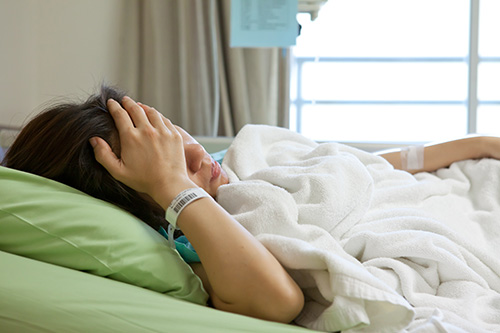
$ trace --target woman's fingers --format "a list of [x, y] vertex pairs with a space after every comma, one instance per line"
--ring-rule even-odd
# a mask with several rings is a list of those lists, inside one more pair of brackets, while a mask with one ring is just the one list
[[111, 99], [107, 101], [107, 105], [109, 112], [111, 115], [119, 131], [126, 128], [134, 127], [134, 124], [128, 112], [124, 109], [122, 107], [118, 102], [112, 99]]
[[94, 154], [97, 161], [106, 169], [113, 175], [117, 174], [120, 168], [120, 161], [106, 141], [101, 138], [97, 137], [92, 137], [89, 141], [94, 150]]
[[128, 113], [135, 126], [137, 128], [144, 125], [148, 125], [151, 123], [146, 115], [145, 110], [132, 99], [130, 97], [126, 96], [122, 99], [122, 104], [125, 109]]
[[[160, 203], [162, 194], [159, 189], [167, 188], [166, 184], [191, 184], [186, 169], [182, 137], [178, 130], [157, 111], [153, 108], [134, 101], [130, 97], [125, 97], [121, 104], [113, 100], [108, 101], [108, 109], [115, 122], [120, 140], [120, 158], [116, 155], [105, 141], [99, 138], [93, 138], [89, 141], [93, 147], [96, 160], [105, 167], [113, 177], [137, 191], [148, 194]], [[175, 186], [169, 186], [166, 194], [169, 199], [172, 192], [176, 192]]]
[[152, 126], [158, 129], [164, 128], [164, 124], [163, 122], [162, 115], [155, 109], [154, 108], [147, 105], [140, 103], [136, 103], [141, 107], [142, 107], [148, 119]]
[[162, 118], [161, 118], [164, 125], [169, 129], [174, 132], [178, 132], [177, 129], [168, 118], [162, 116]]
[[119, 130], [127, 128], [151, 125], [158, 129], [164, 128], [163, 116], [155, 109], [147, 105], [140, 103], [136, 103], [132, 98], [125, 96], [122, 101], [123, 106], [115, 100], [110, 99], [107, 104], [109, 110]]

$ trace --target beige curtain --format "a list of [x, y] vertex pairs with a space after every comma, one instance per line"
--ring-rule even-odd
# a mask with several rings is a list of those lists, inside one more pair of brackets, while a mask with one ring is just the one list
[[195, 135], [213, 135], [216, 127], [219, 135], [233, 135], [246, 123], [261, 123], [286, 126], [288, 111], [288, 59], [280, 49], [229, 49], [230, 0], [50, 0], [25, 0], [20, 1], [0, 1], [0, 39], [7, 46], [0, 53], [0, 60], [4, 64], [0, 78], [0, 96], [3, 106], [0, 116], [0, 124], [19, 126], [41, 109], [41, 105], [62, 96], [69, 99], [85, 98], [104, 82], [117, 85], [142, 102], [150, 104]]
[[137, 10], [138, 16], [136, 33], [131, 33], [130, 38], [137, 40], [137, 52], [138, 66], [132, 65], [125, 81], [130, 82], [130, 76], [135, 76], [137, 84], [136, 89], [138, 99], [155, 107], [173, 121], [195, 135], [233, 135], [244, 125], [250, 123], [268, 124], [286, 127], [288, 125], [289, 87], [288, 52], [281, 49], [245, 49], [229, 47], [230, 25], [230, 0], [151, 0], [139, 1]]

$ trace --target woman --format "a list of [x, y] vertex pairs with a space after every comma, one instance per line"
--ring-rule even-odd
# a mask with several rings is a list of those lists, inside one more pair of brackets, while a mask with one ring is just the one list
[[[218, 187], [228, 181], [226, 175], [198, 143], [183, 130], [174, 126], [154, 109], [135, 102], [115, 89], [103, 87], [99, 95], [92, 96], [85, 102], [56, 105], [38, 115], [24, 127], [2, 161], [2, 165], [50, 178], [81, 190], [95, 197], [106, 200], [131, 212], [157, 230], [161, 227], [167, 228], [165, 212], [171, 201], [184, 189], [200, 187], [213, 196]], [[186, 206], [178, 217], [177, 224], [196, 250], [201, 262], [192, 264], [193, 271], [199, 275], [214, 307], [223, 310], [274, 321], [291, 322], [301, 310], [303, 305], [303, 296], [300, 289], [274, 257], [249, 233], [227, 213], [210, 197], [204, 197]]]
[[[91, 96], [85, 103], [58, 105], [42, 113], [26, 125], [7, 154], [2, 165], [33, 173], [65, 183], [91, 195], [111, 202], [131, 212], [156, 229], [167, 226], [164, 216], [172, 201], [186, 189], [202, 188], [209, 194], [189, 203], [177, 214], [176, 225], [195, 248], [201, 262], [191, 264], [195, 273], [200, 276], [215, 308], [259, 318], [282, 322], [290, 322], [299, 314], [304, 304], [302, 291], [270, 252], [265, 248], [221, 207], [213, 199], [219, 186], [228, 182], [225, 172], [188, 133], [173, 124], [153, 108], [135, 101], [112, 88], [103, 87], [99, 96]], [[499, 157], [500, 139], [486, 137], [474, 137], [427, 147], [422, 151], [424, 163], [411, 172], [436, 170], [458, 160], [485, 157]], [[397, 168], [402, 168], [401, 152], [397, 151], [381, 155]]]

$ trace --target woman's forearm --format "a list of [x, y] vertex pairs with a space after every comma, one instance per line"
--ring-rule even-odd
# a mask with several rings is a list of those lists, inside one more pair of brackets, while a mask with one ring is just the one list
[[[424, 147], [423, 154], [423, 167], [412, 170], [406, 170], [412, 173], [424, 172], [431, 172], [441, 168], [447, 167], [453, 163], [461, 160], [491, 157], [496, 158], [500, 157], [500, 138], [494, 137], [477, 136], [435, 144], [431, 144]], [[401, 150], [396, 151], [376, 153], [380, 156], [384, 158], [392, 164], [397, 169], [402, 169]]]
[[303, 295], [300, 289], [281, 265], [267, 249], [211, 198], [205, 198], [196, 201], [185, 208], [180, 215], [177, 224], [189, 240], [199, 255], [203, 268], [196, 267], [195, 271], [202, 279], [206, 278], [205, 285], [215, 307], [223, 310], [275, 321], [289, 322], [297, 316], [303, 307]]

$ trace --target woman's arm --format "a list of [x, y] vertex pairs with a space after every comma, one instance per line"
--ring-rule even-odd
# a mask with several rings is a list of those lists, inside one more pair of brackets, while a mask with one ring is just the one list
[[[483, 136], [476, 136], [435, 144], [426, 145], [423, 150], [423, 167], [416, 169], [407, 171], [414, 174], [420, 172], [431, 172], [441, 168], [446, 167], [457, 161], [469, 159], [487, 158], [486, 157], [500, 159], [500, 138]], [[402, 169], [401, 150], [375, 153], [384, 158], [392, 164], [397, 169]]]
[[[304, 304], [302, 291], [271, 253], [211, 198], [201, 198], [186, 206], [181, 212], [177, 220], [177, 225], [192, 244], [201, 259], [202, 267], [195, 265], [194, 270], [202, 278], [216, 308], [223, 310], [274, 321], [290, 322], [298, 315]], [[123, 98], [124, 109], [115, 101], [108, 101], [108, 108], [115, 121], [119, 133], [121, 148], [121, 157], [117, 157], [103, 139], [91, 138], [96, 158], [114, 177], [138, 191], [147, 194], [166, 209], [175, 196], [185, 189], [197, 186], [188, 177], [182, 142], [182, 137], [169, 120], [152, 108], [137, 104], [129, 98]]]
[[269, 320], [284, 322], [290, 322], [298, 315], [303, 306], [303, 296], [300, 289], [270, 252], [211, 198], [204, 198], [196, 201], [185, 208], [180, 215], [177, 224], [196, 250], [200, 258], [202, 266], [193, 265], [193, 269], [202, 279], [215, 307], [222, 310], [238, 313]]

